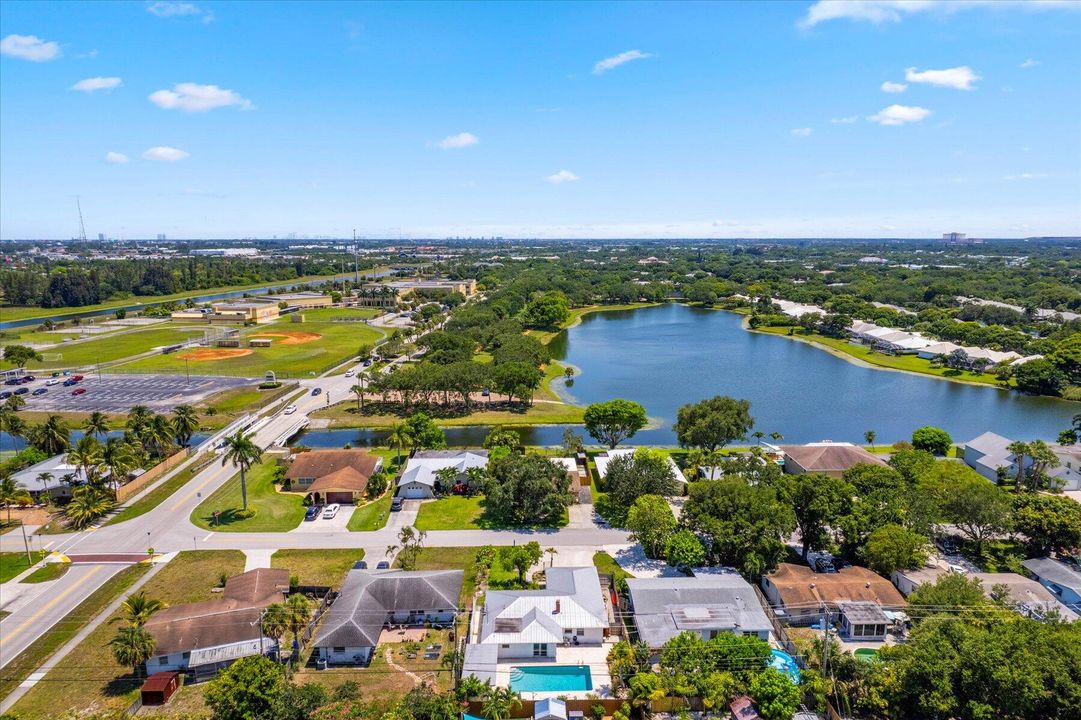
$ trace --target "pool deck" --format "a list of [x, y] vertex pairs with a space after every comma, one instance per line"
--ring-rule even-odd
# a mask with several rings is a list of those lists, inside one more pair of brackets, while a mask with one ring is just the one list
[[535, 700], [560, 697], [572, 699], [585, 699], [592, 696], [607, 698], [614, 697], [607, 659], [608, 654], [614, 644], [613, 640], [599, 645], [559, 646], [556, 650], [556, 657], [547, 659], [523, 658], [507, 658], [499, 662], [494, 673], [489, 673], [487, 678], [479, 679], [490, 679], [494, 686], [509, 687], [512, 668], [564, 666], [588, 666], [590, 670], [592, 689], [579, 691], [560, 690], [547, 692], [539, 691], [520, 692], [522, 699]]

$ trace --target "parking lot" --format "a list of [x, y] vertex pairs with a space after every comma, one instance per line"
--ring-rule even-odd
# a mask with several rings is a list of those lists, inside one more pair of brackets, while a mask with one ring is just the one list
[[[25, 409], [29, 411], [56, 412], [69, 411], [82, 412], [99, 411], [111, 413], [126, 413], [133, 405], [144, 405], [156, 412], [167, 412], [182, 404], [194, 404], [213, 394], [236, 387], [251, 385], [255, 381], [247, 378], [204, 376], [191, 377], [190, 382], [181, 376], [141, 375], [111, 375], [103, 374], [100, 379], [95, 375], [87, 375], [75, 386], [63, 386], [64, 377], [55, 378], [60, 384], [47, 386], [46, 382], [54, 378], [41, 377], [20, 387], [28, 388], [30, 392], [21, 396], [26, 402]], [[37, 396], [31, 393], [40, 388], [47, 388], [46, 393]], [[80, 388], [87, 390], [83, 395], [72, 395], [73, 391]], [[0, 385], [0, 390], [15, 391], [16, 387]]]

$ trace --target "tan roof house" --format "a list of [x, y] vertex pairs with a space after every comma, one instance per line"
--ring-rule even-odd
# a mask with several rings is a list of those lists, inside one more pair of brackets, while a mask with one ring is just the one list
[[858, 464], [887, 465], [883, 460], [861, 447], [850, 443], [824, 441], [802, 445], [785, 445], [780, 447], [784, 454], [784, 472], [792, 474], [820, 473], [839, 478], [848, 469]]
[[296, 454], [286, 472], [286, 478], [294, 489], [312, 493], [314, 501], [320, 503], [352, 503], [366, 492], [369, 479], [383, 468], [383, 459], [360, 449], [344, 450], [316, 450]]

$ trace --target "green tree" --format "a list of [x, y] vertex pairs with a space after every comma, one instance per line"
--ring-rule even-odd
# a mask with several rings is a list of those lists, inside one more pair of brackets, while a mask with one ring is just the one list
[[763, 720], [790, 720], [799, 708], [801, 694], [799, 689], [786, 674], [771, 667], [766, 669], [751, 679], [750, 694], [760, 715]]
[[110, 477], [115, 489], [119, 487], [126, 475], [138, 465], [138, 459], [134, 448], [120, 437], [109, 437], [101, 448], [101, 461], [104, 467], [109, 471]]
[[136, 677], [142, 676], [143, 667], [148, 659], [153, 656], [156, 646], [156, 642], [152, 634], [140, 626], [127, 626], [120, 629], [110, 641], [109, 645], [118, 664], [131, 666]]
[[508, 720], [517, 708], [521, 707], [520, 696], [511, 689], [495, 686], [491, 686], [486, 689], [482, 698], [482, 711], [487, 720]]
[[914, 449], [926, 451], [939, 456], [944, 456], [948, 454], [952, 445], [952, 439], [946, 431], [933, 426], [923, 426], [912, 433], [912, 445]]
[[325, 687], [318, 683], [309, 682], [301, 684], [286, 683], [282, 695], [275, 704], [275, 708], [272, 716], [273, 720], [309, 720], [317, 709], [328, 704], [330, 695]]
[[239, 469], [242, 500], [242, 510], [246, 512], [248, 508], [246, 480], [246, 472], [261, 459], [262, 451], [252, 440], [253, 435], [244, 435], [243, 430], [238, 430], [235, 434], [224, 439], [224, 452], [222, 458], [222, 467], [230, 463], [235, 467]]
[[77, 466], [81, 469], [86, 480], [90, 484], [97, 484], [101, 472], [104, 466], [102, 445], [91, 435], [83, 435], [69, 452], [67, 458], [67, 462], [72, 465]]
[[70, 446], [70, 430], [67, 424], [61, 416], [54, 414], [48, 416], [43, 423], [33, 428], [29, 435], [30, 444], [51, 456], [59, 454], [67, 450]]
[[528, 570], [539, 562], [543, 556], [543, 552], [539, 543], [535, 541], [531, 541], [525, 544], [501, 547], [498, 552], [500, 560], [503, 565], [514, 569], [517, 574], [519, 584], [524, 586], [526, 582], [526, 574]]
[[64, 508], [65, 514], [72, 528], [77, 530], [81, 530], [109, 511], [113, 505], [113, 500], [107, 493], [90, 486], [81, 486], [74, 489], [72, 499]]
[[107, 416], [103, 413], [99, 411], [92, 411], [84, 423], [83, 428], [87, 435], [98, 435], [105, 436], [109, 430], [109, 422]]
[[204, 692], [205, 703], [213, 710], [215, 720], [265, 720], [271, 717], [286, 690], [283, 668], [263, 655], [243, 657], [231, 665], [209, 682]]
[[668, 536], [665, 546], [665, 553], [668, 565], [681, 569], [688, 569], [702, 566], [705, 562], [705, 549], [697, 536], [689, 530], [683, 529]]
[[863, 548], [863, 557], [871, 568], [886, 577], [890, 577], [894, 570], [919, 567], [925, 562], [928, 556], [928, 543], [925, 537], [905, 527], [890, 523], [877, 528], [870, 533]]
[[168, 607], [166, 603], [159, 599], [148, 597], [144, 590], [127, 597], [118, 608], [123, 614], [123, 620], [133, 627], [143, 627], [153, 614]]
[[864, 438], [868, 445], [870, 445], [874, 450], [874, 443], [877, 437], [876, 431], [869, 430], [864, 433]]
[[710, 452], [723, 447], [732, 441], [744, 439], [755, 422], [750, 414], [750, 401], [739, 400], [726, 396], [716, 396], [696, 403], [685, 405], [679, 408], [674, 429], [681, 447], [698, 447]]
[[1032, 556], [1042, 556], [1054, 553], [1066, 553], [1074, 548], [1081, 547], [1081, 504], [1067, 497], [1038, 493], [1024, 493], [1013, 498], [1013, 529], [1027, 539], [1029, 552]]
[[444, 431], [425, 413], [413, 413], [405, 421], [409, 427], [409, 434], [411, 439], [413, 452], [420, 449], [441, 449], [446, 448], [446, 440]]
[[500, 426], [495, 426], [490, 430], [483, 443], [483, 447], [490, 450], [499, 447], [505, 447], [513, 451], [520, 450], [522, 446], [521, 436], [517, 431], [506, 429]]
[[910, 616], [915, 623], [940, 613], [952, 617], [953, 612], [961, 608], [981, 608], [988, 604], [980, 578], [969, 577], [961, 573], [950, 572], [939, 576], [935, 582], [922, 584], [908, 596], [908, 603], [911, 610]]
[[681, 487], [668, 457], [659, 451], [646, 448], [639, 448], [632, 454], [620, 454], [609, 462], [603, 482], [603, 486], [607, 493], [607, 500], [616, 512], [621, 522], [635, 500], [644, 495], [656, 495], [668, 497], [680, 494]]
[[41, 354], [31, 347], [17, 344], [10, 344], [3, 347], [3, 359], [7, 362], [12, 364], [16, 367], [24, 367], [31, 361], [42, 362], [43, 358]]
[[570, 313], [567, 299], [561, 292], [553, 291], [544, 294], [528, 302], [521, 312], [521, 321], [526, 327], [546, 329], [558, 329], [568, 318]]
[[411, 426], [405, 422], [397, 422], [391, 427], [390, 432], [386, 440], [389, 445], [396, 447], [397, 452], [396, 459], [397, 465], [401, 466], [402, 446], [410, 445], [413, 441]]
[[1007, 531], [1011, 525], [1011, 514], [1012, 508], [1010, 497], [998, 487], [982, 479], [970, 478], [946, 490], [942, 506], [946, 520], [951, 523], [975, 544], [977, 554], [982, 554], [983, 544], [988, 537]]
[[283, 603], [274, 603], [269, 605], [264, 609], [261, 621], [261, 627], [263, 634], [276, 643], [280, 643], [282, 637], [289, 627], [289, 612]]
[[32, 503], [32, 499], [29, 492], [22, 487], [18, 486], [12, 475], [3, 473], [0, 477], [0, 505], [6, 506], [7, 512], [7, 523], [11, 525], [11, 510], [13, 505], [28, 505]]
[[398, 534], [398, 543], [387, 547], [387, 555], [397, 553], [397, 562], [403, 570], [415, 570], [417, 561], [421, 554], [426, 537], [426, 531], [419, 531], [410, 526], [403, 526]]
[[797, 527], [800, 532], [803, 558], [806, 558], [809, 550], [821, 550], [827, 547], [830, 540], [829, 531], [842, 517], [850, 512], [854, 488], [842, 479], [820, 474], [802, 474], [794, 476], [791, 482], [791, 500]]
[[647, 557], [657, 558], [663, 555], [668, 538], [675, 532], [678, 524], [674, 515], [666, 500], [662, 496], [648, 494], [637, 497], [627, 514], [626, 526], [631, 532], [631, 539], [641, 544]]
[[194, 434], [199, 428], [200, 424], [197, 413], [191, 405], [187, 404], [183, 404], [174, 408], [171, 422], [174, 435], [178, 445], [185, 448]]
[[511, 454], [489, 460], [489, 479], [486, 489], [487, 512], [504, 522], [515, 525], [554, 525], [562, 522], [567, 507], [573, 499], [569, 491], [570, 479], [564, 467], [536, 454]]
[[622, 399], [615, 399], [605, 402], [589, 404], [584, 413], [584, 426], [591, 437], [613, 449], [621, 442], [631, 437], [646, 425], [647, 421], [645, 410], [638, 402]]
[[300, 633], [310, 620], [312, 612], [312, 604], [308, 597], [298, 592], [288, 596], [284, 604], [285, 614], [294, 643], [299, 644]]
[[1038, 395], [1060, 396], [1068, 383], [1068, 377], [1049, 359], [1035, 359], [1021, 364], [1014, 369], [1014, 377], [1017, 389], [1021, 392]]

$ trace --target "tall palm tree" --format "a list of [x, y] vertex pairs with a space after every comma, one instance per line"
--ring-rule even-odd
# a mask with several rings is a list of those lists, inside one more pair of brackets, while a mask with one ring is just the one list
[[83, 428], [87, 435], [100, 435], [104, 437], [109, 432], [109, 424], [107, 416], [103, 413], [99, 411], [93, 411], [84, 423]]
[[122, 439], [117, 437], [113, 437], [108, 439], [102, 448], [102, 463], [109, 471], [111, 480], [114, 485], [114, 489], [119, 487], [122, 478], [129, 472], [137, 466], [138, 462], [134, 448]]
[[1007, 446], [1007, 450], [1014, 455], [1016, 466], [1016, 480], [1015, 491], [1019, 492], [1023, 489], [1025, 477], [1025, 473], [1024, 462], [1026, 457], [1030, 452], [1030, 448], [1029, 444], [1022, 441], [1014, 441]]
[[26, 424], [20, 416], [13, 410], [5, 406], [0, 406], [0, 430], [7, 432], [12, 439], [12, 449], [15, 450], [15, 440], [18, 438], [24, 438], [26, 434], [27, 428]]
[[50, 455], [57, 455], [67, 450], [70, 446], [70, 430], [67, 424], [60, 415], [53, 414], [48, 416], [44, 423], [35, 427], [33, 434], [34, 445], [44, 452]]
[[43, 484], [45, 498], [49, 499], [49, 482], [54, 480], [52, 473], [45, 471], [38, 473], [36, 479]]
[[145, 434], [158, 457], [163, 457], [168, 454], [172, 447], [175, 436], [175, 432], [173, 424], [169, 418], [163, 415], [154, 415], [150, 420], [146, 427]]
[[519, 694], [508, 688], [496, 687], [486, 688], [483, 698], [483, 714], [490, 720], [508, 720], [515, 709], [521, 706], [521, 702]]
[[362, 379], [360, 381], [350, 387], [350, 391], [356, 395], [358, 400], [358, 412], [363, 412], [363, 405], [366, 388]]
[[227, 436], [224, 441], [224, 448], [225, 452], [222, 459], [223, 466], [229, 463], [238, 468], [240, 473], [240, 482], [242, 498], [242, 508], [245, 512], [248, 508], [247, 501], [246, 472], [256, 463], [260, 460], [262, 452], [258, 446], [251, 439], [252, 435], [244, 435], [242, 431], [238, 431], [235, 435]]
[[282, 637], [288, 628], [289, 622], [289, 615], [288, 611], [283, 603], [274, 603], [265, 608], [261, 621], [262, 633], [279, 645]]
[[874, 443], [877, 437], [876, 432], [872, 430], [869, 430], [864, 433], [864, 438], [867, 443], [871, 446], [872, 450], [874, 449]]
[[[119, 608], [125, 615], [123, 619], [132, 627], [143, 627], [151, 616], [158, 611], [169, 607], [164, 601], [148, 597], [144, 590], [138, 593], [129, 595]], [[116, 622], [122, 618], [116, 618], [110, 622]]]
[[780, 432], [774, 431], [769, 434], [769, 437], [776, 442], [784, 439], [784, 436]]
[[149, 408], [143, 405], [136, 405], [129, 409], [126, 425], [127, 428], [138, 434], [139, 430], [148, 422], [153, 413], [151, 412]]
[[68, 452], [67, 462], [80, 468], [87, 483], [96, 485], [101, 471], [104, 466], [102, 446], [92, 435], [87, 434], [80, 438], [72, 449]]
[[3, 407], [12, 412], [16, 412], [23, 408], [26, 404], [26, 400], [23, 396], [17, 395], [12, 395], [5, 400]]
[[139, 677], [143, 666], [153, 655], [156, 648], [156, 642], [152, 634], [143, 627], [135, 626], [129, 626], [120, 629], [109, 643], [114, 657], [119, 664], [131, 666], [135, 675]]
[[413, 440], [412, 432], [410, 427], [405, 421], [394, 424], [387, 438], [388, 444], [397, 448], [397, 464], [400, 465], [403, 446], [410, 445]]
[[286, 619], [294, 641], [299, 648], [299, 635], [304, 626], [310, 621], [312, 612], [311, 605], [311, 601], [304, 595], [297, 593], [289, 596], [284, 604], [286, 615]]
[[176, 407], [173, 412], [172, 423], [173, 429], [178, 445], [183, 447], [187, 446], [192, 436], [200, 425], [197, 413], [191, 405], [185, 404]]
[[558, 552], [557, 548], [553, 547], [549, 547], [544, 550], [545, 553], [549, 555], [550, 561], [550, 566], [554, 566], [554, 557]]
[[753, 436], [757, 444], [761, 444], [762, 439], [765, 437], [765, 433], [762, 431], [756, 431], [752, 433], [752, 438]]
[[12, 505], [17, 505], [24, 506], [32, 503], [32, 499], [28, 491], [18, 486], [12, 475], [6, 474], [0, 477], [0, 504], [5, 505], [7, 509], [7, 523], [11, 524], [11, 511]]
[[65, 507], [65, 513], [73, 529], [83, 529], [95, 520], [103, 515], [111, 509], [113, 502], [110, 496], [94, 487], [82, 486], [74, 489], [72, 499]]

